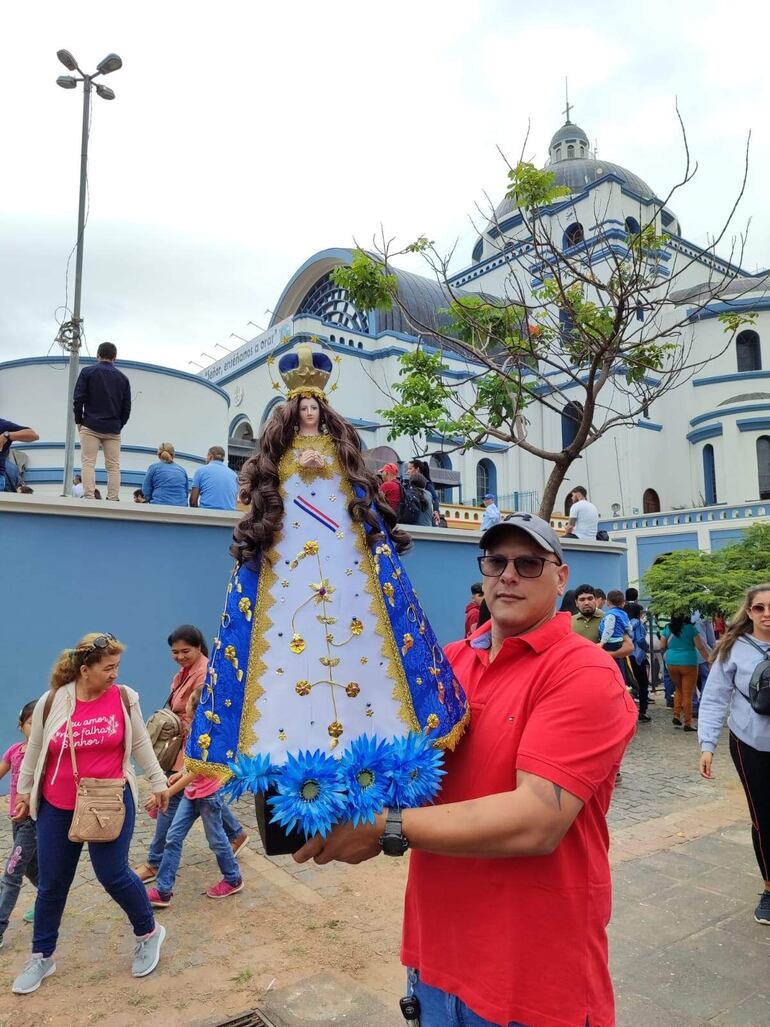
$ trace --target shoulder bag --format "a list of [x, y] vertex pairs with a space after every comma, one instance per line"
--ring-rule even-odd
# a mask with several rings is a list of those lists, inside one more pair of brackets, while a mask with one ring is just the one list
[[[112, 842], [120, 835], [125, 819], [124, 791], [126, 782], [123, 777], [114, 779], [80, 778], [78, 773], [73, 736], [71, 715], [68, 713], [67, 728], [73, 775], [76, 787], [76, 803], [68, 835], [70, 842]], [[119, 685], [123, 705], [128, 710], [127, 696]]]
[[741, 636], [754, 647], [764, 657], [755, 665], [749, 684], [749, 702], [755, 713], [765, 716], [770, 716], [770, 649], [763, 649], [748, 635]]

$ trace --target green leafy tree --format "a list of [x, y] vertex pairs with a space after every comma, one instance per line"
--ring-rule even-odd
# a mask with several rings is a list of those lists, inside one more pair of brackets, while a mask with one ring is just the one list
[[696, 609], [705, 615], [719, 612], [730, 615], [735, 611], [749, 587], [770, 581], [770, 523], [757, 522], [748, 529], [743, 539], [734, 545], [712, 553], [688, 550], [678, 551], [659, 558], [643, 577], [644, 589], [650, 595], [655, 611], [666, 614], [686, 614]]
[[[653, 402], [687, 380], [717, 354], [693, 352], [692, 307], [696, 312], [717, 298], [735, 275], [727, 270], [712, 272], [713, 282], [692, 298], [675, 289], [695, 258], [681, 258], [673, 271], [665, 269], [668, 237], [660, 227], [660, 213], [675, 190], [692, 178], [689, 161], [681, 182], [652, 211], [637, 233], [622, 234], [597, 211], [598, 235], [588, 244], [579, 232], [565, 240], [563, 226], [574, 210], [566, 187], [557, 185], [554, 174], [523, 160], [508, 169], [508, 198], [517, 205], [524, 221], [509, 256], [510, 239], [491, 216], [500, 251], [512, 261], [503, 296], [473, 295], [456, 290], [450, 279], [448, 260], [425, 235], [398, 251], [383, 238], [372, 252], [357, 251], [351, 265], [333, 270], [332, 277], [362, 311], [399, 306], [415, 331], [431, 345], [403, 355], [389, 406], [377, 412], [388, 418], [389, 438], [410, 437], [423, 452], [431, 435], [440, 434], [448, 448], [470, 449], [491, 440], [519, 448], [553, 465], [541, 497], [540, 516], [551, 517], [559, 489], [572, 463], [606, 433], [621, 426], [635, 425]], [[421, 255], [447, 295], [446, 308], [434, 323], [425, 323], [403, 302], [391, 261], [405, 253]], [[564, 447], [554, 448], [532, 437], [529, 428], [532, 408], [543, 407], [560, 417], [568, 401], [573, 430]], [[445, 349], [468, 359], [465, 380], [446, 379]], [[741, 324], [753, 321], [755, 314], [732, 314], [722, 317], [725, 349]], [[724, 237], [729, 221], [707, 249], [711, 252]]]

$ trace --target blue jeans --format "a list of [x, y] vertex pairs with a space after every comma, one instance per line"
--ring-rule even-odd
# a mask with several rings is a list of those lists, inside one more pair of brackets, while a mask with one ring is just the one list
[[0, 493], [4, 492], [6, 487], [6, 476], [4, 472], [0, 472]]
[[167, 897], [172, 893], [181, 858], [183, 843], [197, 818], [201, 818], [208, 844], [215, 856], [225, 881], [232, 885], [241, 884], [241, 878], [239, 868], [223, 825], [223, 799], [215, 793], [207, 798], [192, 800], [183, 795], [166, 838], [166, 843], [156, 880], [156, 887], [162, 896]]
[[455, 996], [426, 984], [420, 979], [418, 971], [409, 968], [407, 973], [408, 991], [419, 1001], [420, 1009], [419, 1019], [420, 1027], [525, 1027], [527, 1026], [513, 1020], [508, 1025], [501, 1025], [482, 1018]]
[[[32, 951], [48, 957], [55, 951], [60, 924], [70, 888], [76, 872], [83, 845], [67, 838], [74, 811], [57, 808], [41, 798], [37, 821], [37, 842], [39, 877], [33, 934]], [[90, 859], [97, 879], [111, 897], [126, 912], [136, 936], [140, 937], [154, 931], [155, 921], [145, 888], [128, 863], [129, 847], [135, 823], [135, 806], [130, 788], [126, 786], [124, 796], [126, 815], [120, 835], [112, 842], [88, 843]]]
[[0, 940], [7, 928], [10, 916], [15, 906], [25, 875], [36, 887], [38, 882], [37, 848], [36, 841], [36, 824], [30, 817], [20, 823], [12, 822], [12, 847], [0, 888]]
[[[159, 868], [163, 857], [167, 835], [175, 816], [183, 793], [180, 792], [171, 797], [167, 812], [159, 812], [157, 817], [154, 835], [148, 852], [147, 863], [150, 867]], [[231, 808], [227, 803], [223, 803], [222, 816], [222, 822], [225, 833], [230, 841], [244, 833], [244, 828], [235, 816]]]

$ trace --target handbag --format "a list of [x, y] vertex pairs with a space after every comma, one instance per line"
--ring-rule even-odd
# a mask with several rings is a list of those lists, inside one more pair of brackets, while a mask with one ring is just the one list
[[76, 802], [68, 835], [70, 841], [79, 843], [86, 842], [112, 842], [120, 835], [125, 819], [124, 791], [126, 783], [124, 778], [109, 779], [87, 778], [80, 779], [78, 772], [73, 737], [71, 715], [68, 713], [67, 728], [73, 775], [76, 786]]
[[749, 702], [755, 713], [765, 716], [770, 716], [770, 650], [763, 649], [747, 635], [741, 636], [752, 645], [763, 657], [754, 668], [749, 684]]

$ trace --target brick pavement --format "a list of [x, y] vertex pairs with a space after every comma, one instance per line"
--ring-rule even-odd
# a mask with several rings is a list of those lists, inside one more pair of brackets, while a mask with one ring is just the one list
[[[162, 915], [170, 933], [159, 972], [137, 984], [126, 974], [131, 945], [121, 913], [95, 884], [88, 860], [82, 861], [65, 917], [59, 951], [59, 972], [34, 996], [17, 1001], [5, 990], [29, 943], [29, 928], [14, 920], [0, 962], [0, 1027], [62, 1023], [61, 1009], [69, 1008], [68, 1025], [99, 1023], [126, 1027], [161, 1013], [165, 1025], [213, 1024], [255, 1006], [265, 1009], [280, 1027], [343, 1022], [350, 1027], [393, 1027], [403, 1024], [395, 1004], [404, 980], [397, 956], [405, 865], [400, 861], [373, 861], [360, 867], [299, 867], [288, 857], [265, 858], [258, 849], [252, 804], [243, 799], [236, 808], [254, 839], [241, 858], [247, 889], [226, 903], [209, 903], [202, 893], [218, 876], [201, 831], [191, 833], [173, 906]], [[734, 1027], [770, 1024], [770, 1000], [762, 982], [770, 951], [770, 928], [762, 928], [750, 917], [760, 885], [751, 849], [743, 797], [725, 748], [718, 753], [713, 784], [697, 776], [697, 738], [672, 729], [669, 712], [659, 702], [650, 708], [653, 724], [642, 725], [627, 754], [609, 818], [615, 891], [613, 922], [610, 929], [612, 969], [618, 995], [618, 1027], [712, 1025]], [[143, 859], [154, 824], [141, 815], [132, 848], [137, 861]], [[27, 887], [16, 912], [21, 915], [31, 896]]]

